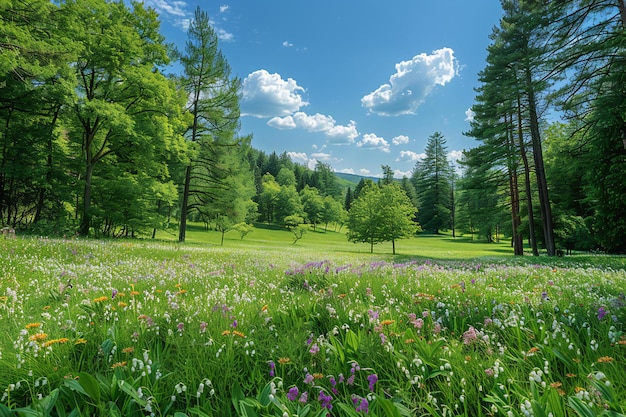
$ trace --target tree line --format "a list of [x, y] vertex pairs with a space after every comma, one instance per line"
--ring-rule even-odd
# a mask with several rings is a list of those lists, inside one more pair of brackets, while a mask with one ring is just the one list
[[[489, 240], [510, 237], [515, 254], [522, 255], [525, 241], [535, 255], [542, 246], [550, 256], [563, 250], [584, 250], [599, 248], [612, 252], [626, 252], [626, 188], [625, 21], [623, 0], [552, 2], [502, 0], [503, 17], [492, 33], [486, 65], [480, 76], [470, 129], [466, 134], [477, 139], [480, 145], [465, 151], [458, 170], [448, 161], [445, 137], [437, 132], [428, 138], [424, 159], [416, 163], [411, 177], [395, 181], [390, 167], [384, 166], [381, 180], [363, 179], [357, 186], [342, 184], [329, 165], [318, 162], [313, 168], [293, 162], [286, 153], [268, 155], [251, 147], [251, 137], [239, 135], [239, 97], [241, 81], [231, 73], [207, 14], [197, 8], [182, 51], [168, 45], [159, 31], [160, 22], [155, 11], [137, 2], [130, 3], [89, 0], [60, 2], [8, 0], [0, 9], [0, 223], [43, 234], [76, 232], [81, 235], [114, 236], [155, 235], [157, 230], [177, 230], [179, 242], [185, 240], [188, 221], [201, 221], [223, 233], [237, 229], [244, 237], [253, 221], [285, 227], [297, 234], [307, 228], [347, 227], [350, 241], [373, 244], [390, 241], [411, 236], [418, 230], [478, 234]], [[166, 72], [173, 62], [182, 69], [177, 75]]]

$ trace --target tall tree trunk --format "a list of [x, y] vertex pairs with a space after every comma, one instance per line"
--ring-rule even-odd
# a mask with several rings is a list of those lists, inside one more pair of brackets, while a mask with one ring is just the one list
[[184, 186], [182, 203], [181, 208], [181, 216], [179, 228], [179, 242], [184, 242], [186, 237], [186, 229], [188, 209], [188, 204], [190, 188], [191, 170], [191, 165], [188, 165], [186, 169]]
[[83, 203], [82, 218], [81, 223], [79, 229], [79, 234], [82, 236], [88, 236], [90, 228], [90, 207], [92, 179], [94, 167], [93, 163], [89, 161], [86, 166], [85, 181], [85, 185], [83, 197]]
[[529, 122], [537, 182], [544, 235], [544, 241], [548, 256], [555, 256], [556, 252], [554, 238], [553, 223], [544, 164], [536, 103], [535, 91], [534, 91], [531, 71], [528, 62], [525, 68], [529, 113]]
[[519, 195], [518, 176], [516, 164], [514, 161], [515, 148], [513, 127], [513, 117], [511, 114], [510, 118], [510, 122], [507, 122], [508, 130], [508, 149], [507, 153], [509, 181], [511, 204], [512, 228], [512, 242], [514, 250], [514, 255], [519, 256], [523, 256], [523, 238], [519, 230], [521, 224], [520, 213]]
[[530, 174], [530, 168], [528, 158], [526, 152], [523, 134], [520, 97], [518, 96], [517, 100], [518, 120], [518, 134], [519, 148], [524, 168], [525, 184], [525, 189], [527, 202], [528, 214], [529, 236], [529, 240], [533, 256], [539, 256], [535, 230], [534, 214], [532, 196], [532, 192]]

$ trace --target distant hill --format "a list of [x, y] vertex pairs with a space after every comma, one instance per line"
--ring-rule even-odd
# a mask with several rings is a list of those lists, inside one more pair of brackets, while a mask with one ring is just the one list
[[340, 179], [340, 183], [343, 188], [351, 187], [352, 189], [363, 179], [370, 179], [376, 182], [378, 178], [366, 176], [362, 176], [354, 174], [335, 172], [335, 176]]

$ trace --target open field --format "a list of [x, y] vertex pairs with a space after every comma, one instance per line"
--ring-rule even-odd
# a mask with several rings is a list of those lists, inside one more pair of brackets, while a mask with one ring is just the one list
[[426, 236], [397, 243], [398, 256], [392, 258], [390, 247], [379, 244], [371, 256], [367, 245], [349, 244], [341, 233], [310, 232], [294, 246], [289, 232], [259, 228], [241, 240], [233, 231], [219, 247], [219, 234], [190, 229], [186, 245], [166, 241], [167, 235], [157, 240], [110, 241], [22, 238], [0, 240], [2, 277], [0, 299], [0, 416], [22, 415], [219, 416], [276, 416], [443, 415], [563, 416], [624, 415], [626, 401], [626, 258], [582, 255], [555, 259], [535, 258], [513, 259], [506, 243], [488, 245], [471, 240]]

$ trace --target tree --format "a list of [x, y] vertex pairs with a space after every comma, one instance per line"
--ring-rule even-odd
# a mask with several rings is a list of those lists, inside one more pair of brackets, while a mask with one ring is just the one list
[[397, 184], [391, 184], [383, 187], [373, 184], [368, 184], [362, 189], [358, 199], [354, 201], [349, 212], [348, 223], [348, 241], [370, 243], [370, 252], [373, 253], [374, 244], [388, 241], [392, 241], [393, 254], [395, 254], [395, 240], [412, 236], [420, 228], [413, 220], [416, 210], [406, 195]]
[[307, 185], [301, 190], [300, 194], [304, 212], [306, 217], [305, 220], [309, 223], [313, 225], [313, 229], [315, 230], [316, 224], [322, 221], [322, 214], [324, 210], [324, 198], [320, 194], [317, 188], [310, 187]]
[[84, 187], [79, 234], [88, 235], [91, 226], [93, 186], [98, 173], [95, 168], [102, 165], [116, 166], [134, 176], [144, 176], [157, 181], [167, 181], [163, 150], [176, 135], [168, 124], [168, 117], [176, 113], [181, 103], [172, 82], [160, 73], [158, 68], [168, 62], [167, 49], [159, 32], [159, 24], [155, 11], [144, 9], [141, 3], [133, 3], [133, 11], [129, 10], [123, 2], [108, 2], [101, 0], [65, 1], [58, 23], [78, 45], [72, 65], [77, 80], [75, 101], [67, 120], [67, 132], [76, 155], [81, 155], [81, 177]]
[[447, 157], [446, 140], [438, 131], [428, 138], [424, 160], [417, 163], [412, 176], [413, 183], [417, 192], [419, 204], [418, 220], [423, 229], [431, 231], [436, 234], [441, 230], [450, 229], [450, 218], [451, 207], [450, 194], [452, 169]]
[[[187, 217], [194, 204], [189, 198], [195, 198], [203, 203], [217, 195], [223, 187], [223, 170], [214, 169], [224, 154], [239, 147], [242, 143], [234, 136], [239, 127], [239, 112], [238, 93], [240, 82], [237, 78], [230, 78], [230, 67], [219, 49], [217, 35], [211, 26], [209, 16], [198, 7], [188, 29], [188, 37], [184, 53], [180, 58], [184, 73], [180, 80], [182, 88], [188, 95], [187, 110], [191, 116], [191, 124], [185, 136], [193, 145], [196, 152], [185, 169], [182, 197], [179, 232], [179, 241], [185, 241]], [[196, 187], [191, 189], [194, 181]]]

